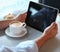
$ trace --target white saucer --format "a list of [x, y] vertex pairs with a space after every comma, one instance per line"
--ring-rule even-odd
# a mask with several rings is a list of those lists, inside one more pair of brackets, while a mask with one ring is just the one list
[[27, 33], [27, 29], [24, 30], [25, 32], [19, 35], [12, 35], [10, 31], [9, 32], [9, 28], [8, 27], [5, 31], [6, 35], [10, 36], [11, 37], [15, 37], [16, 38], [25, 36]]

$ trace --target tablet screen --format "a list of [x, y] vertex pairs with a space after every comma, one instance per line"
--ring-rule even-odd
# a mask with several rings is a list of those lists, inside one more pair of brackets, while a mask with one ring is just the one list
[[50, 25], [50, 24], [56, 20], [56, 16], [57, 16], [58, 9], [52, 7], [42, 4], [38, 4], [31, 1], [29, 4], [27, 15], [26, 19], [26, 23], [27, 25], [36, 29], [42, 32], [43, 32], [46, 27]]

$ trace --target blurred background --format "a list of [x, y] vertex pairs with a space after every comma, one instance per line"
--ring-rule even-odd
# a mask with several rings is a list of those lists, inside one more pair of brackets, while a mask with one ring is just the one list
[[60, 9], [60, 4], [59, 6], [60, 2], [59, 4], [60, 0], [0, 0], [0, 20], [2, 20], [5, 15], [9, 13], [19, 13], [21, 11], [25, 11], [23, 10], [27, 11], [28, 7], [30, 1], [34, 1], [34, 2], [47, 4], [47, 5], [55, 7], [59, 9]]
[[20, 11], [21, 11], [29, 9], [28, 8], [29, 2], [32, 1], [37, 2], [38, 4], [39, 0], [0, 0], [0, 19], [2, 20], [5, 15], [9, 13], [15, 12], [15, 10], [17, 14], [19, 10]]

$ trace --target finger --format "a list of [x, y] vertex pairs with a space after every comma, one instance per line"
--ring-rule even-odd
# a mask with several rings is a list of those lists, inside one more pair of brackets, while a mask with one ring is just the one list
[[58, 32], [58, 27], [56, 23], [55, 26], [55, 27], [51, 30], [57, 34]]
[[56, 24], [54, 21], [53, 23], [51, 23], [50, 27], [51, 29], [55, 28]]
[[54, 28], [53, 24], [52, 26], [51, 24], [48, 28], [49, 30], [53, 30]]
[[55, 26], [58, 30], [58, 26], [57, 23], [55, 23]]
[[54, 26], [55, 25], [54, 29], [58, 30], [58, 26], [56, 22], [55, 22]]
[[55, 22], [53, 22], [53, 24], [52, 22], [50, 26], [53, 26], [51, 27], [55, 26]]
[[51, 25], [46, 28], [51, 30], [55, 28], [55, 22], [54, 22], [52, 23], [51, 24]]
[[58, 27], [56, 23], [54, 30], [56, 30], [58, 33]]

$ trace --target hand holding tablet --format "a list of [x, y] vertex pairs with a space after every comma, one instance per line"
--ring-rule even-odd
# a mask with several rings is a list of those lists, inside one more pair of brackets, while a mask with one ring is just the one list
[[48, 6], [40, 3], [41, 4], [35, 3], [31, 1], [29, 5], [28, 11], [27, 14], [26, 21], [25, 21], [27, 25], [36, 29], [42, 32], [43, 32], [45, 28], [49, 26], [50, 24], [56, 20], [57, 12], [58, 14], [58, 9], [53, 7]]

